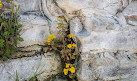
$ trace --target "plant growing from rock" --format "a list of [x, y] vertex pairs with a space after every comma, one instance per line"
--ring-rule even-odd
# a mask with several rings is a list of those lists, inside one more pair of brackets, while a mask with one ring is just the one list
[[[76, 65], [77, 67], [77, 62], [79, 54], [79, 52], [77, 46], [75, 37], [71, 34], [69, 30], [68, 31], [69, 26], [67, 21], [64, 16], [60, 16], [58, 17], [67, 23], [68, 24], [58, 23], [58, 27], [57, 27], [59, 30], [58, 34], [59, 34], [61, 41], [57, 41], [55, 38], [57, 37], [53, 34], [51, 34], [47, 39], [47, 44], [49, 48], [48, 50], [54, 50], [58, 52], [59, 52], [61, 58], [63, 70], [62, 70], [64, 75], [69, 79], [67, 80], [76, 81], [77, 81], [77, 77], [76, 72], [77, 70]], [[67, 26], [68, 28], [66, 28]]]
[[18, 50], [17, 45], [17, 41], [23, 41], [23, 40], [20, 36], [19, 34], [21, 30], [19, 29], [23, 26], [20, 24], [19, 25], [19, 20], [17, 19], [19, 10], [20, 8], [20, 4], [16, 10], [15, 12], [14, 10], [14, 6], [15, 8], [14, 2], [11, 1], [13, 0], [6, 0], [6, 3], [10, 5], [6, 5], [6, 8], [3, 3], [2, 5], [2, 3], [0, 0], [0, 58], [2, 57], [3, 60], [7, 60], [10, 56], [11, 54]]

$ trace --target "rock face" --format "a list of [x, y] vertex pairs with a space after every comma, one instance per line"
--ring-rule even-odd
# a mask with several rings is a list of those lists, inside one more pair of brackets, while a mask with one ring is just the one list
[[[64, 22], [58, 20], [57, 16], [61, 15], [65, 15], [65, 16], [69, 22], [70, 26], [70, 32], [77, 37], [80, 42], [78, 46], [80, 46], [81, 56], [78, 67], [79, 69], [77, 73], [79, 81], [119, 81], [120, 76], [122, 81], [136, 81], [137, 79], [137, 55], [136, 57], [137, 49], [137, 9], [136, 4], [137, 6], [137, 1], [135, 0], [32, 0], [34, 1], [28, 0], [17, 0], [15, 4], [21, 4], [21, 8], [20, 23], [24, 25], [20, 34], [23, 39], [24, 37], [24, 41], [18, 43], [18, 47], [20, 47], [21, 52], [29, 52], [33, 54], [37, 52], [41, 52], [43, 46], [49, 34], [53, 33], [57, 34], [57, 23], [60, 22]], [[40, 75], [38, 76], [47, 76], [48, 74], [49, 73]], [[55, 69], [54, 71], [54, 72], [56, 73]]]
[[45, 79], [53, 75], [55, 75], [59, 73], [61, 68], [59, 67], [61, 67], [60, 64], [61, 63], [60, 60], [59, 56], [54, 54], [55, 53], [45, 53], [44, 55], [40, 55], [32, 57], [25, 57], [23, 58], [10, 60], [6, 62], [2, 63], [0, 63], [0, 81], [15, 81], [16, 77], [16, 71], [17, 71], [19, 79], [19, 81], [24, 81], [29, 79], [37, 75], [40, 75], [36, 77], [39, 79], [37, 80], [44, 81], [40, 79]]
[[135, 53], [130, 53], [129, 51], [125, 51], [109, 52], [100, 52], [92, 51], [90, 52], [81, 54], [81, 59], [79, 65], [80, 63], [79, 68], [80, 66], [78, 73], [77, 72], [79, 79], [79, 81], [92, 81], [96, 80], [105, 81], [113, 81], [111, 80], [118, 81], [116, 80], [120, 81], [117, 79], [121, 79], [119, 77], [123, 78], [122, 79], [122, 81], [136, 81], [137, 79], [137, 74], [136, 76], [137, 70], [137, 66], [136, 61], [137, 61], [136, 59], [137, 57]]
[[49, 28], [47, 20], [41, 17], [33, 15], [20, 15], [20, 20], [21, 24], [23, 24], [22, 30], [20, 34], [21, 34], [21, 36], [24, 40], [24, 41], [19, 43], [18, 46], [19, 47], [25, 47], [37, 44], [40, 45], [44, 45], [45, 42], [47, 37], [50, 35]]
[[136, 69], [137, 64], [136, 60], [137, 42], [137, 31], [136, 33], [137, 27], [137, 10], [135, 6], [136, 4], [137, 6], [137, 1], [127, 0], [100, 0], [86, 0], [82, 1], [76, 0], [56, 0], [56, 2], [61, 9], [63, 10], [65, 15], [67, 15], [67, 16], [70, 21], [70, 31], [76, 36], [77, 36], [81, 44], [80, 47], [81, 55], [81, 59], [79, 62], [79, 70], [77, 74], [79, 78], [79, 81], [110, 81], [112, 80], [117, 81], [120, 75], [122, 81], [135, 81], [137, 80]]

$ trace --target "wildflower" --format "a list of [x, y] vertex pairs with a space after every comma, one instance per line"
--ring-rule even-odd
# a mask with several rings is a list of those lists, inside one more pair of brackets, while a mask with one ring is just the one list
[[68, 70], [72, 73], [75, 73], [75, 69], [76, 68], [72, 67]]
[[70, 39], [71, 38], [73, 37], [72, 33], [68, 35]]
[[64, 71], [64, 75], [67, 75], [68, 73], [68, 69], [65, 69], [65, 67], [63, 73]]
[[0, 0], [0, 7], [2, 7], [2, 4]]
[[70, 48], [73, 46], [70, 44], [68, 44], [67, 47]]
[[56, 28], [60, 29], [63, 24], [64, 23], [58, 23], [58, 27]]
[[73, 42], [72, 47], [76, 47], [76, 44], [74, 43]]
[[49, 36], [47, 40], [48, 43], [52, 41], [51, 40]]
[[70, 64], [66, 63], [66, 68], [69, 68]]
[[57, 37], [53, 34], [52, 34], [49, 36], [53, 39]]

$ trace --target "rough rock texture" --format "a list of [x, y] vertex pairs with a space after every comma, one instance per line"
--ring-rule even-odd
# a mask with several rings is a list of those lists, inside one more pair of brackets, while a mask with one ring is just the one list
[[135, 53], [131, 53], [128, 51], [124, 51], [108, 52], [100, 52], [92, 51], [90, 52], [81, 54], [81, 59], [79, 63], [80, 64], [79, 67], [80, 67], [78, 73], [77, 72], [80, 81], [91, 81], [98, 80], [105, 81], [118, 80], [120, 76], [121, 77], [123, 81], [136, 81], [137, 79], [137, 66], [136, 62], [137, 57]]
[[33, 15], [20, 15], [20, 21], [22, 25], [23, 25], [22, 30], [20, 34], [21, 36], [24, 40], [24, 41], [19, 43], [18, 46], [19, 47], [25, 47], [37, 44], [40, 45], [44, 45], [46, 38], [50, 35], [49, 30], [49, 28], [47, 20], [41, 17]]
[[129, 0], [86, 0], [82, 1], [78, 0], [56, 0], [58, 7], [62, 9], [67, 16], [70, 21], [70, 31], [76, 36], [77, 36], [80, 42], [81, 59], [79, 63], [79, 69], [78, 73], [79, 81], [95, 81], [93, 80], [102, 81], [109, 81], [113, 80], [115, 81], [119, 79], [120, 75], [122, 79], [124, 81], [135, 81], [137, 80], [137, 76], [136, 72], [137, 72], [136, 68], [137, 64], [136, 56], [137, 46], [137, 31], [136, 33], [137, 27], [137, 9], [135, 5], [137, 5], [137, 1]]
[[27, 57], [23, 58], [10, 60], [8, 61], [3, 63], [2, 61], [0, 64], [0, 81], [15, 81], [16, 77], [16, 72], [17, 70], [18, 76], [20, 81], [23, 81], [27, 80], [31, 78], [35, 75], [40, 75], [37, 77], [39, 81], [44, 81], [40, 79], [46, 79], [51, 76], [54, 75], [55, 75], [59, 73], [61, 68], [60, 67], [60, 60], [59, 56], [54, 54], [55, 53], [45, 53], [44, 55], [40, 55], [32, 57]]
[[[119, 81], [119, 76], [121, 77], [122, 81], [136, 81], [137, 79], [137, 55], [136, 57], [137, 49], [137, 9], [136, 4], [137, 6], [137, 1], [135, 0], [32, 0], [34, 1], [28, 0], [17, 0], [16, 2], [17, 6], [20, 3], [22, 7], [21, 8], [22, 12], [20, 16], [21, 22], [24, 26], [22, 29], [21, 36], [22, 37], [24, 38], [24, 42], [19, 42], [18, 46], [21, 47], [19, 52], [30, 52], [32, 53], [41, 52], [42, 47], [44, 44], [46, 39], [49, 34], [53, 33], [57, 34], [57, 23], [59, 22], [63, 22], [56, 17], [60, 15], [65, 15], [65, 16], [69, 22], [70, 26], [70, 32], [77, 37], [80, 42], [78, 46], [80, 46], [81, 55], [81, 58], [79, 62], [79, 69], [77, 73], [79, 81]], [[39, 75], [42, 76], [47, 76], [47, 74], [42, 74], [44, 75]], [[47, 47], [42, 50], [47, 50]]]
[[32, 0], [34, 1], [30, 0], [13, 0], [15, 1], [15, 5], [19, 5], [20, 3], [21, 7], [20, 10], [23, 12], [31, 12], [34, 11], [32, 12], [39, 11], [40, 11], [41, 4], [40, 6], [41, 2], [41, 0]]

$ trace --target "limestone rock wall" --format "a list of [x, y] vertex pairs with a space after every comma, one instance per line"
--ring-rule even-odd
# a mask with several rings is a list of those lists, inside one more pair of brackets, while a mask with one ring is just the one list
[[20, 52], [29, 52], [33, 54], [39, 52], [37, 51], [41, 52], [42, 46], [44, 45], [45, 41], [49, 34], [53, 33], [57, 34], [57, 23], [60, 22], [57, 18], [57, 16], [61, 15], [65, 15], [65, 16], [69, 22], [70, 26], [70, 30], [73, 35], [77, 37], [79, 42], [78, 42], [81, 53], [81, 57], [79, 63], [78, 69], [79, 69], [77, 73], [79, 81], [119, 81], [119, 76], [121, 77], [122, 81], [136, 81], [137, 79], [137, 55], [136, 57], [137, 51], [137, 9], [136, 4], [137, 6], [137, 1], [135, 0], [32, 0], [17, 0], [15, 4], [21, 4], [21, 8], [20, 21], [24, 26], [22, 29], [21, 36], [22, 37], [24, 38], [24, 42], [19, 42], [18, 45], [20, 47]]
[[127, 0], [86, 0], [82, 1], [78, 0], [55, 0], [58, 6], [68, 18], [70, 22], [70, 30], [74, 35], [78, 37], [80, 43], [81, 59], [79, 62], [79, 70], [77, 74], [79, 78], [79, 81], [96, 81], [94, 80], [101, 81], [112, 81], [110, 80], [118, 81], [119, 79], [119, 75], [122, 79], [122, 81], [135, 81], [137, 80], [137, 76], [136, 75], [137, 71], [136, 66], [137, 66], [137, 62], [136, 58], [137, 58], [136, 54], [137, 48], [137, 31], [136, 33], [137, 28], [136, 21], [137, 21], [136, 16], [137, 18], [137, 10], [135, 5], [137, 5], [137, 1]]
[[17, 74], [19, 81], [24, 81], [29, 80], [33, 77], [37, 76], [37, 77], [39, 81], [43, 81], [50, 77], [51, 76], [56, 75], [61, 72], [60, 63], [61, 63], [60, 60], [59, 56], [54, 54], [55, 53], [45, 53], [44, 55], [40, 55], [36, 56], [28, 57], [21, 58], [9, 60], [6, 62], [0, 62], [0, 81], [15, 81], [17, 79], [16, 76], [16, 72], [17, 70]]

